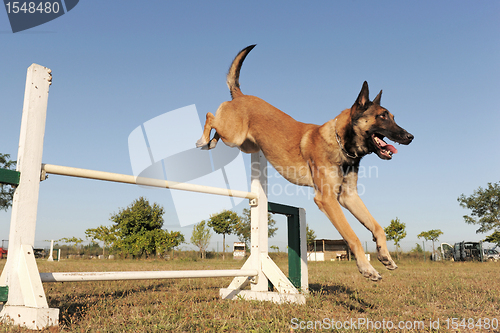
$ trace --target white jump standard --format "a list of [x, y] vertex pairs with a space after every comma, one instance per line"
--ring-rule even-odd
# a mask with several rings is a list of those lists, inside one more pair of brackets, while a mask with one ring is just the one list
[[[306, 227], [304, 210], [300, 209], [299, 227], [298, 225], [300, 248], [294, 244], [294, 249], [299, 255], [300, 292], [268, 256], [268, 212], [266, 162], [262, 152], [252, 154], [251, 192], [239, 191], [110, 173], [106, 172], [59, 166], [42, 163], [43, 144], [49, 87], [52, 80], [50, 69], [34, 64], [28, 68], [20, 136], [17, 166], [18, 182], [10, 180], [11, 173], [7, 182], [17, 184], [13, 200], [7, 261], [0, 277], [0, 291], [8, 291], [8, 296], [0, 307], [0, 321], [35, 329], [58, 325], [59, 309], [49, 308], [43, 287], [42, 282], [106, 281], [110, 280], [224, 277], [235, 277], [229, 287], [220, 290], [221, 297], [231, 299], [236, 296], [248, 299], [304, 303], [307, 290]], [[240, 270], [214, 270], [127, 272], [91, 272], [39, 273], [33, 252], [40, 181], [46, 179], [46, 174], [53, 174], [115, 182], [143, 185], [245, 198], [250, 199], [251, 211], [251, 254]], [[274, 286], [275, 292], [268, 292], [269, 281]], [[1, 172], [0, 183], [3, 179], [7, 172]], [[242, 290], [249, 285], [249, 290]]]

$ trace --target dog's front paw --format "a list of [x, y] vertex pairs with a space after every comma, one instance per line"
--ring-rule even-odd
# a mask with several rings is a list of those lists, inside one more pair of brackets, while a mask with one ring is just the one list
[[359, 271], [364, 277], [369, 279], [373, 281], [378, 281], [382, 279], [382, 277], [370, 264], [366, 262], [367, 263], [357, 263], [358, 269]]

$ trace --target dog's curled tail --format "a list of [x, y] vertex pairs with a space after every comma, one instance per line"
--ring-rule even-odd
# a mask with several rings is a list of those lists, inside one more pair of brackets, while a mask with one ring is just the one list
[[233, 99], [239, 96], [242, 96], [243, 94], [240, 89], [239, 80], [240, 70], [244, 60], [248, 54], [256, 45], [255, 44], [247, 47], [240, 51], [235, 58], [232, 63], [229, 69], [227, 76], [227, 84]]

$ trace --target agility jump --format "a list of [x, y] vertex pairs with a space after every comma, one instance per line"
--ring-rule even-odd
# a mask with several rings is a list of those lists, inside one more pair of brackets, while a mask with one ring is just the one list
[[[298, 243], [299, 282], [295, 282], [300, 291], [290, 281], [268, 256], [268, 208], [266, 162], [262, 153], [252, 153], [251, 192], [233, 190], [196, 185], [76, 168], [42, 164], [43, 144], [49, 87], [52, 81], [51, 70], [33, 63], [28, 69], [19, 144], [17, 171], [0, 174], [0, 182], [6, 182], [16, 186], [12, 208], [8, 255], [7, 261], [0, 277], [0, 289], [7, 292], [8, 297], [4, 301], [0, 314], [1, 321], [36, 329], [58, 325], [59, 309], [49, 308], [43, 287], [42, 282], [97, 281], [136, 279], [198, 278], [204, 277], [235, 277], [228, 288], [221, 288], [220, 293], [221, 298], [232, 299], [236, 297], [247, 299], [304, 303], [308, 288], [305, 210], [296, 209], [298, 235], [294, 241]], [[40, 181], [46, 179], [46, 174], [52, 174], [123, 183], [135, 184], [245, 198], [250, 200], [251, 210], [251, 255], [239, 270], [209, 270], [146, 272], [93, 272], [39, 273], [33, 252]], [[274, 205], [272, 211], [288, 215], [293, 214], [286, 210], [280, 212], [280, 205]], [[276, 292], [268, 292], [268, 282], [273, 284]], [[250, 286], [250, 290], [243, 290], [246, 286]]]

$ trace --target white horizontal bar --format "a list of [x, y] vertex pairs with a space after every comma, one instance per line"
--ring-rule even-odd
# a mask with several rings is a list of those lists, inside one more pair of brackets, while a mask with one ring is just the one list
[[193, 278], [229, 277], [244, 276], [250, 277], [258, 275], [257, 270], [250, 269], [246, 270], [239, 269], [237, 270], [195, 270], [173, 271], [137, 271], [115, 272], [64, 272], [40, 273], [41, 282], [72, 282], [95, 281], [135, 280], [160, 279]]
[[54, 174], [75, 177], [92, 179], [115, 182], [133, 184], [165, 188], [197, 192], [242, 198], [251, 199], [257, 199], [257, 194], [255, 193], [228, 189], [207, 186], [192, 184], [171, 181], [120, 174], [84, 169], [69, 167], [47, 164], [42, 164], [42, 170], [49, 174]]

